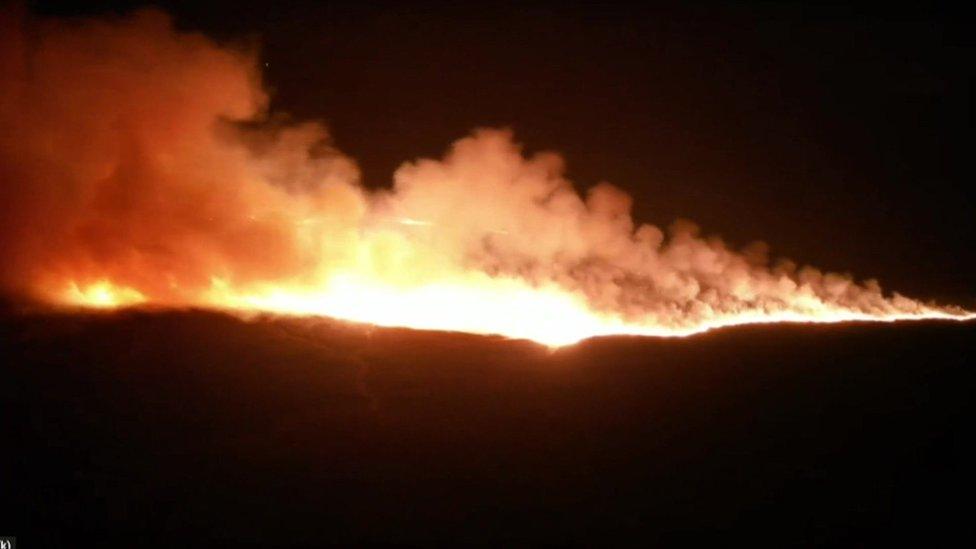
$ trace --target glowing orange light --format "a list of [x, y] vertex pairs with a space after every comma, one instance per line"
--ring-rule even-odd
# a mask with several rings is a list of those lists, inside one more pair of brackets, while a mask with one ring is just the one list
[[114, 308], [135, 305], [146, 301], [145, 296], [132, 288], [117, 286], [108, 280], [103, 279], [92, 283], [79, 286], [76, 282], [70, 282], [62, 297], [62, 301], [67, 304], [84, 307], [99, 308]]
[[888, 321], [931, 318], [970, 319], [973, 313], [883, 293], [877, 283], [785, 263], [771, 263], [760, 245], [742, 253], [682, 222], [662, 230], [631, 218], [632, 197], [606, 182], [581, 192], [567, 179], [563, 160], [552, 151], [526, 155], [509, 130], [482, 128], [455, 142], [441, 158], [407, 161], [394, 172], [391, 187], [376, 191], [363, 187], [356, 162], [333, 147], [327, 129], [316, 123], [288, 124], [271, 115], [254, 54], [227, 49], [199, 35], [179, 32], [165, 14], [150, 9], [107, 24], [96, 21], [11, 28], [0, 36], [0, 60], [7, 60], [0, 98], [0, 124], [4, 129], [0, 160], [4, 168], [4, 230], [0, 232], [0, 282], [54, 304], [110, 309], [134, 305], [208, 307], [250, 314], [320, 315], [377, 325], [494, 334], [559, 346], [602, 335], [686, 336], [722, 326], [779, 322]]
[[887, 321], [930, 319], [947, 319], [964, 320], [974, 318], [971, 314], [957, 314], [933, 310], [919, 313], [902, 313], [870, 314], [840, 309], [803, 313], [792, 311], [765, 312], [757, 311], [717, 315], [696, 321], [668, 323], [655, 319], [627, 321], [615, 315], [593, 311], [578, 298], [554, 289], [533, 289], [509, 280], [482, 287], [436, 285], [400, 291], [380, 285], [374, 286], [352, 283], [338, 284], [329, 291], [317, 293], [279, 289], [251, 295], [225, 294], [211, 302], [217, 307], [243, 311], [261, 311], [292, 315], [318, 315], [381, 326], [488, 334], [531, 340], [552, 347], [569, 345], [592, 337], [612, 335], [631, 335], [665, 337], [684, 337], [727, 326], [789, 322], [796, 323], [832, 323], [850, 321]]

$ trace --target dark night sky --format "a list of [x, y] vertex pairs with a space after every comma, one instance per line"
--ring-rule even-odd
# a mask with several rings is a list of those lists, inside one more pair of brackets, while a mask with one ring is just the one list
[[[757, 238], [770, 242], [775, 253], [831, 270], [848, 271], [860, 278], [878, 277], [887, 289], [975, 306], [974, 205], [968, 194], [974, 173], [971, 161], [973, 118], [972, 19], [948, 8], [930, 5], [902, 11], [791, 3], [710, 3], [692, 7], [641, 8], [608, 4], [567, 5], [560, 3], [501, 4], [228, 2], [210, 3], [155, 2], [176, 16], [177, 25], [223, 39], [256, 39], [260, 42], [274, 109], [327, 122], [340, 148], [361, 162], [368, 186], [387, 186], [393, 169], [404, 160], [441, 154], [450, 142], [480, 125], [508, 125], [529, 150], [554, 149], [566, 155], [571, 178], [582, 188], [607, 179], [636, 196], [636, 218], [662, 225], [684, 216], [739, 246]], [[31, 2], [37, 13], [60, 15], [124, 12], [140, 2], [119, 2], [79, 8], [68, 3]]]

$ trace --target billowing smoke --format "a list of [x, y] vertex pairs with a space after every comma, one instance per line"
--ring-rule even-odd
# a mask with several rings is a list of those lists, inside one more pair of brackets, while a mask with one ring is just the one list
[[[549, 152], [525, 157], [508, 130], [482, 129], [454, 143], [443, 159], [408, 162], [396, 171], [390, 191], [371, 192], [361, 188], [356, 163], [335, 149], [322, 125], [287, 123], [269, 114], [254, 51], [221, 46], [200, 35], [177, 32], [166, 14], [149, 10], [113, 20], [36, 21], [5, 14], [0, 49], [0, 178], [4, 290], [49, 301], [69, 302], [101, 284], [111, 288], [112, 298], [169, 305], [224, 305], [240, 308], [310, 310], [288, 303], [322, 303], [324, 313], [341, 314], [340, 300], [354, 310], [377, 310], [355, 300], [411, 295], [405, 303], [385, 302], [388, 308], [419, 307], [440, 289], [453, 307], [467, 305], [472, 317], [500, 295], [525, 296], [527, 292], [567, 299], [617, 326], [694, 328], [762, 320], [890, 317], [962, 313], [923, 305], [901, 296], [885, 297], [875, 281], [859, 284], [847, 277], [783, 262], [770, 266], [764, 245], [756, 244], [739, 253], [683, 221], [664, 231], [632, 220], [630, 196], [605, 182], [580, 195], [564, 177], [562, 158]], [[388, 323], [451, 328], [450, 321], [413, 322], [408, 311]], [[457, 329], [506, 332], [466, 323]], [[317, 292], [344, 297], [317, 302]]]
[[242, 129], [242, 123], [267, 122], [266, 103], [253, 54], [219, 47], [200, 35], [175, 33], [168, 16], [156, 11], [143, 11], [121, 20], [43, 23], [29, 26], [8, 19], [3, 30], [0, 165], [2, 170], [4, 281], [21, 289], [41, 290], [70, 276], [83, 282], [104, 277], [161, 300], [189, 299], [215, 275], [241, 282], [294, 276], [318, 259], [294, 225], [299, 218], [316, 217], [338, 226], [356, 226], [365, 210], [354, 163], [328, 148], [328, 135], [317, 125], [302, 125], [258, 131]]

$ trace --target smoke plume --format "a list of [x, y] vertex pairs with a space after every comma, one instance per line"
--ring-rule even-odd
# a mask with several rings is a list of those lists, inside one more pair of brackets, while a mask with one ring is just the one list
[[218, 45], [202, 35], [175, 31], [167, 14], [148, 9], [123, 18], [75, 21], [34, 21], [10, 12], [3, 17], [0, 42], [0, 179], [3, 263], [0, 272], [4, 291], [55, 303], [148, 303], [327, 314], [378, 323], [525, 335], [502, 324], [548, 322], [564, 310], [598, 319], [566, 337], [571, 340], [599, 333], [682, 333], [718, 325], [760, 321], [949, 316], [963, 311], [926, 305], [899, 295], [886, 296], [875, 281], [864, 282], [783, 261], [771, 265], [762, 243], [738, 252], [683, 221], [663, 230], [633, 221], [629, 195], [606, 182], [579, 194], [565, 177], [562, 158], [552, 152], [525, 156], [508, 129], [480, 129], [454, 143], [443, 158], [406, 162], [395, 172], [390, 190], [368, 191], [360, 185], [357, 164], [333, 147], [327, 129], [316, 123], [293, 124], [270, 114], [254, 49]]

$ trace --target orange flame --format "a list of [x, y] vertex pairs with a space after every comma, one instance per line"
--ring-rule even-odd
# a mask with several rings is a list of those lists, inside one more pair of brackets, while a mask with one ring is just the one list
[[0, 209], [3, 288], [24, 290], [52, 304], [105, 308], [137, 305], [210, 307], [234, 311], [326, 316], [379, 325], [503, 335], [558, 346], [601, 335], [686, 336], [719, 327], [749, 323], [875, 321], [930, 318], [971, 319], [971, 312], [883, 294], [879, 285], [788, 263], [770, 265], [761, 247], [742, 254], [680, 222], [666, 232], [631, 219], [631, 197], [605, 182], [580, 195], [565, 177], [562, 159], [551, 152], [526, 157], [507, 130], [480, 130], [454, 144], [442, 160], [422, 159], [399, 167], [390, 190], [371, 192], [360, 185], [356, 164], [331, 146], [326, 130], [315, 123], [287, 126], [270, 122], [254, 56], [220, 47], [203, 37], [178, 33], [164, 14], [147, 10], [124, 19], [65, 25], [52, 21], [26, 32], [21, 21], [0, 23], [0, 166], [4, 167]]
[[[861, 312], [811, 301], [803, 308], [775, 310], [746, 310], [700, 317], [692, 320], [678, 316], [669, 319], [649, 318], [628, 321], [615, 314], [592, 310], [584, 299], [555, 286], [533, 287], [517, 279], [474, 276], [467, 280], [399, 288], [379, 281], [364, 281], [351, 276], [337, 276], [318, 289], [269, 285], [266, 289], [243, 293], [230, 287], [226, 282], [215, 278], [210, 288], [195, 305], [245, 313], [263, 312], [287, 315], [321, 316], [381, 326], [446, 331], [456, 331], [531, 340], [553, 348], [573, 344], [591, 337], [614, 335], [630, 335], [664, 337], [684, 337], [723, 327], [751, 324], [780, 323], [832, 323], [850, 321], [887, 321], [930, 319], [967, 320], [976, 316], [959, 310], [920, 306], [917, 311], [896, 311]], [[60, 302], [83, 307], [114, 308], [145, 303], [147, 298], [137, 291], [103, 280], [81, 288], [73, 283]]]
[[67, 291], [58, 300], [64, 303], [83, 307], [100, 308], [115, 308], [136, 305], [146, 301], [145, 296], [132, 288], [117, 286], [110, 281], [104, 279], [81, 287], [73, 281], [69, 282]]

